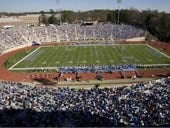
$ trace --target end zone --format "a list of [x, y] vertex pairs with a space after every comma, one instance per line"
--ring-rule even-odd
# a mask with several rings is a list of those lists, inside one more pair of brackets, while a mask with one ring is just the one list
[[15, 70], [19, 68], [14, 68], [15, 66], [24, 60], [31, 55], [37, 51], [41, 48], [41, 46], [39, 47], [27, 55], [16, 63], [9, 68], [7, 69], [10, 70]]

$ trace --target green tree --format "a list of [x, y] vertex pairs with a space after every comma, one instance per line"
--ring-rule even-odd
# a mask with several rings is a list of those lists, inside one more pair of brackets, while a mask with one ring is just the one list
[[62, 21], [63, 22], [73, 23], [74, 22], [76, 18], [73, 11], [63, 11], [62, 14], [62, 19], [61, 17]]
[[115, 13], [113, 12], [109, 13], [107, 15], [107, 21], [112, 22], [110, 23], [115, 23], [116, 21]]
[[56, 12], [52, 9], [49, 10], [50, 14], [54, 15], [55, 13]]
[[48, 23], [51, 24], [57, 24], [57, 20], [54, 14], [52, 15], [48, 18]]
[[47, 25], [48, 23], [48, 19], [44, 11], [41, 11], [40, 14], [41, 14], [39, 18], [39, 24], [43, 24]]

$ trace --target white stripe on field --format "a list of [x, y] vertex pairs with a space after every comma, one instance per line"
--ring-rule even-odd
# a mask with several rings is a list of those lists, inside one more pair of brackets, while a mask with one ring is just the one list
[[20, 71], [25, 70], [32, 70], [45, 69], [58, 69], [58, 67], [33, 67], [29, 68], [13, 68], [10, 70], [14, 70], [18, 71], [17, 70], [19, 71], [22, 70]]
[[39, 50], [41, 47], [40, 47], [36, 49], [23, 58], [13, 65], [7, 70], [12, 70], [13, 68], [14, 67], [18, 64], [24, 60], [29, 56]]
[[151, 46], [147, 44], [146, 44], [148, 47], [158, 52], [164, 56], [168, 58], [170, 58], [170, 56], [167, 55], [163, 53]]

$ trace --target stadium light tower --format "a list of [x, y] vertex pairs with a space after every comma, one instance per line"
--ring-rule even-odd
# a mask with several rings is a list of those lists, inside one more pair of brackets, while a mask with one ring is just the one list
[[118, 19], [117, 23], [119, 24], [120, 20], [120, 5], [122, 1], [123, 0], [117, 0], [118, 8]]
[[[56, 12], [56, 14], [58, 10], [59, 11], [60, 23], [61, 26], [61, 17], [62, 17], [61, 13], [62, 9], [61, 8], [59, 9], [56, 8]], [[56, 7], [57, 7], [57, 6], [60, 2], [60, 0], [56, 0]]]

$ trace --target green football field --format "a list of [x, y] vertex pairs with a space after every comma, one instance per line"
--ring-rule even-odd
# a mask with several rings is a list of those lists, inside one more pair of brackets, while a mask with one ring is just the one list
[[46, 67], [50, 67], [71, 66], [79, 66], [100, 65], [110, 65], [131, 64], [170, 64], [170, 60], [168, 56], [154, 48], [148, 45], [142, 44], [140, 45], [122, 45], [100, 46], [54, 46], [40, 47], [36, 49], [20, 60], [11, 67], [11, 69], [14, 68], [14, 69], [19, 68], [27, 68]]

